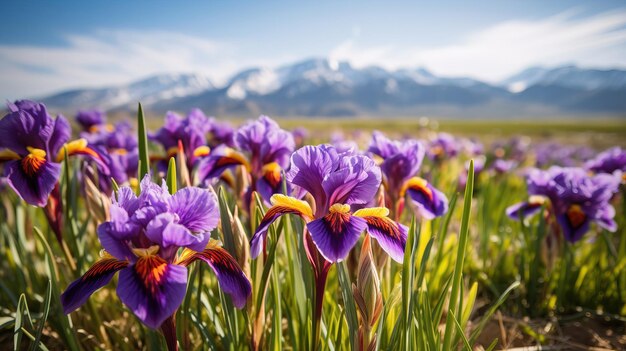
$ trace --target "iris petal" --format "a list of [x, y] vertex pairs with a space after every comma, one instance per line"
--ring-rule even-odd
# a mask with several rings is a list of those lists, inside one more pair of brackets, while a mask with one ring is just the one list
[[152, 328], [156, 329], [170, 316], [175, 312], [182, 302], [186, 292], [187, 280], [187, 269], [183, 266], [169, 264], [158, 256], [151, 255], [138, 258], [135, 264], [120, 271], [117, 293], [120, 299], [143, 323]]
[[354, 213], [354, 216], [366, 219], [368, 233], [378, 242], [383, 250], [389, 254], [392, 259], [399, 263], [403, 263], [404, 253], [408, 232], [408, 227], [394, 221], [387, 217], [389, 212], [386, 208], [381, 207], [379, 208], [368, 208], [359, 210]]
[[218, 279], [221, 289], [230, 295], [235, 306], [240, 309], [244, 307], [248, 298], [251, 293], [251, 286], [250, 282], [234, 258], [225, 250], [217, 245], [216, 241], [211, 241], [204, 251], [198, 252], [194, 252], [189, 250], [185, 250], [177, 263], [186, 266], [198, 259], [202, 260], [208, 264], [212, 268]]
[[49, 196], [57, 182], [61, 171], [61, 165], [59, 164], [46, 161], [39, 165], [36, 173], [31, 176], [25, 173], [20, 160], [9, 161], [5, 165], [5, 170], [8, 182], [15, 192], [29, 204], [36, 206], [42, 207], [46, 205]]
[[145, 232], [147, 237], [153, 242], [159, 244], [160, 247], [164, 248], [175, 247], [173, 248], [186, 247], [196, 251], [202, 251], [205, 247], [210, 237], [210, 232], [201, 232], [194, 234], [186, 227], [176, 222], [176, 215], [171, 213], [162, 213], [153, 218], [148, 224]]
[[367, 223], [365, 219], [353, 216], [349, 214], [349, 206], [345, 205], [333, 205], [327, 215], [308, 223], [307, 226], [313, 240], [319, 251], [328, 261], [333, 262], [342, 261], [357, 242], [361, 234], [367, 227]]
[[65, 314], [71, 313], [85, 303], [87, 300], [95, 291], [104, 286], [109, 282], [117, 271], [128, 266], [128, 262], [109, 257], [98, 261], [80, 278], [71, 283], [61, 296], [61, 300]]
[[415, 177], [408, 180], [405, 186], [406, 191], [416, 208], [418, 213], [426, 220], [431, 220], [446, 213], [448, 209], [448, 201], [445, 195], [422, 178]]
[[217, 209], [217, 199], [214, 193], [205, 189], [187, 187], [176, 192], [169, 200], [170, 211], [179, 215], [179, 223], [194, 232], [198, 231], [203, 232], [208, 232], [212, 230], [217, 226], [219, 219], [219, 212]]
[[273, 205], [267, 212], [259, 224], [254, 235], [251, 240], [250, 245], [251, 254], [252, 258], [256, 258], [260, 253], [269, 227], [276, 219], [285, 214], [294, 214], [298, 215], [306, 220], [311, 220], [313, 216], [311, 207], [304, 201], [291, 197], [280, 194], [276, 194], [271, 197], [271, 202]]

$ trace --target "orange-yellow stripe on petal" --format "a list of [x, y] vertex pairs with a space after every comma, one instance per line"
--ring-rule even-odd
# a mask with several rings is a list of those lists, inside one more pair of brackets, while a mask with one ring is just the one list
[[196, 148], [193, 153], [194, 157], [199, 157], [206, 156], [210, 154], [210, 148], [207, 146], [201, 146], [197, 148]]
[[3, 149], [1, 150], [0, 151], [0, 160], [13, 160], [20, 159], [20, 156], [16, 153], [11, 150], [7, 149]]
[[307, 202], [288, 196], [281, 194], [274, 194], [270, 200], [272, 207], [279, 207], [288, 208], [298, 212], [309, 219], [313, 218], [313, 212], [310, 206]]
[[413, 177], [406, 182], [403, 187], [401, 191], [401, 196], [405, 196], [404, 195], [408, 189], [413, 189], [421, 192], [428, 196], [432, 201], [433, 195], [431, 190], [428, 186], [428, 181], [422, 178], [418, 177]]
[[366, 208], [355, 211], [353, 215], [359, 217], [388, 217], [389, 213], [389, 210], [385, 207], [374, 207], [370, 208]]

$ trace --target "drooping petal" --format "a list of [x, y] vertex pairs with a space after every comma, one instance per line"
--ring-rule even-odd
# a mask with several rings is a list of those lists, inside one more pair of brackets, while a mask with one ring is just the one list
[[446, 213], [448, 209], [448, 201], [445, 195], [422, 178], [415, 177], [408, 180], [405, 186], [407, 193], [415, 206], [418, 213], [426, 220], [431, 220]]
[[201, 232], [193, 233], [185, 226], [177, 222], [177, 215], [173, 213], [162, 213], [153, 218], [148, 224], [145, 231], [146, 236], [154, 243], [158, 244], [161, 248], [166, 249], [171, 247], [175, 250], [179, 247], [187, 247], [195, 251], [202, 251], [207, 244], [210, 237], [210, 232]]
[[219, 220], [219, 213], [217, 207], [217, 199], [214, 193], [206, 189], [202, 189], [194, 187], [187, 187], [176, 192], [169, 200], [170, 211], [179, 216], [179, 223], [194, 232], [209, 232], [215, 228]]
[[135, 264], [120, 271], [117, 292], [120, 299], [144, 324], [151, 328], [156, 329], [170, 316], [177, 310], [185, 296], [187, 281], [187, 268], [180, 265], [169, 264], [159, 256], [153, 255], [147, 255], [138, 258]]
[[527, 202], [523, 202], [515, 204], [511, 206], [506, 209], [506, 213], [508, 217], [515, 220], [524, 219], [529, 217], [539, 212], [546, 200], [543, 196], [531, 196]]
[[565, 212], [567, 213], [560, 214], [556, 216], [557, 221], [562, 229], [563, 235], [568, 242], [576, 242], [581, 239], [584, 235], [589, 229], [590, 225], [590, 221], [588, 217], [583, 213], [569, 213]]
[[320, 253], [330, 262], [335, 262], [342, 261], [357, 242], [361, 234], [367, 227], [367, 223], [365, 219], [350, 215], [350, 211], [349, 205], [345, 205], [335, 204], [329, 209], [329, 213], [323, 217], [309, 222], [307, 226], [312, 238]]
[[21, 198], [31, 205], [42, 207], [46, 205], [49, 196], [58, 180], [61, 169], [61, 164], [45, 161], [37, 165], [37, 169], [31, 174], [27, 174], [22, 166], [23, 160], [8, 161], [5, 165], [5, 172], [8, 183]]
[[244, 155], [228, 147], [219, 147], [214, 150], [211, 153], [208, 157], [202, 157], [198, 163], [196, 172], [199, 179], [202, 183], [206, 180], [218, 177], [227, 170], [239, 166], [243, 166], [249, 169], [249, 164]]
[[274, 194], [271, 198], [272, 207], [268, 210], [259, 224], [254, 235], [251, 240], [250, 245], [251, 258], [256, 258], [260, 253], [263, 247], [263, 243], [270, 225], [279, 217], [285, 214], [295, 214], [303, 218], [307, 221], [311, 220], [313, 217], [312, 209], [307, 202], [291, 197], [280, 194]]
[[404, 253], [408, 232], [407, 227], [388, 218], [389, 210], [383, 207], [373, 208], [360, 209], [352, 215], [363, 218], [367, 221], [367, 230], [371, 237], [377, 240], [383, 250], [389, 254], [392, 259], [399, 263], [403, 263]]
[[116, 272], [123, 268], [127, 267], [129, 263], [126, 261], [121, 261], [111, 257], [107, 257], [98, 261], [80, 278], [71, 283], [63, 293], [61, 297], [64, 313], [68, 314], [75, 310], [85, 303], [87, 300], [95, 291], [104, 286], [110, 281]]
[[212, 240], [202, 252], [195, 252], [188, 250], [183, 251], [177, 263], [186, 266], [198, 259], [202, 260], [211, 266], [217, 277], [222, 290], [231, 296], [233, 303], [236, 307], [242, 309], [245, 305], [247, 300], [251, 293], [251, 286], [250, 282], [234, 258], [225, 250], [218, 246], [217, 242]]

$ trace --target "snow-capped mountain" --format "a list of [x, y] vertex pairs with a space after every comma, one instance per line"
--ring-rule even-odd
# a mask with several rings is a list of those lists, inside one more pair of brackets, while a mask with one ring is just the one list
[[43, 101], [52, 107], [64, 109], [71, 108], [91, 108], [96, 107], [106, 110], [134, 106], [139, 101], [147, 105], [158, 102], [167, 101], [182, 97], [197, 94], [215, 88], [209, 79], [200, 75], [190, 74], [165, 74], [151, 77], [123, 86], [89, 89], [77, 89], [63, 92], [44, 98]]
[[244, 70], [232, 76], [224, 85], [215, 87], [205, 76], [189, 74], [159, 75], [123, 86], [95, 89], [81, 89], [64, 92], [42, 99], [53, 109], [70, 112], [83, 108], [97, 107], [108, 110], [126, 110], [134, 108], [140, 100], [146, 109], [159, 113], [169, 110], [187, 110], [193, 107], [203, 108], [209, 114], [248, 116], [262, 113], [281, 116], [345, 116], [366, 115], [387, 116], [434, 115], [464, 117], [536, 116], [572, 114], [599, 114], [626, 115], [626, 71], [585, 69], [570, 66], [550, 69], [536, 67], [525, 70], [495, 85], [464, 77], [439, 77], [424, 68], [388, 70], [375, 66], [356, 68], [349, 63], [322, 59], [310, 59], [278, 67], [258, 67]]

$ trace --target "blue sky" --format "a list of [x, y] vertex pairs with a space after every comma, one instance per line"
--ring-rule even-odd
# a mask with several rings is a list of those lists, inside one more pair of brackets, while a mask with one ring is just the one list
[[440, 76], [468, 76], [494, 82], [529, 66], [572, 64], [593, 67], [626, 67], [626, 4], [622, 1], [446, 1], [419, 2], [415, 1], [319, 1], [315, 2], [273, 1], [22, 1], [4, 1], [0, 6], [3, 18], [0, 34], [0, 98], [12, 99], [27, 96], [35, 96], [75, 87], [121, 84], [156, 73], [195, 72], [204, 74], [220, 84], [236, 71], [252, 66], [275, 66], [310, 57], [327, 57], [334, 60], [346, 60], [357, 66], [378, 65], [391, 69], [424, 66]]

